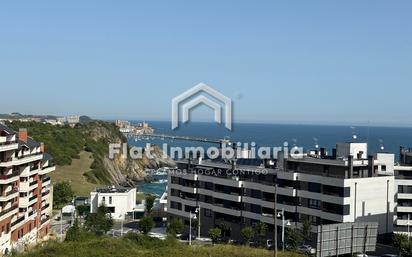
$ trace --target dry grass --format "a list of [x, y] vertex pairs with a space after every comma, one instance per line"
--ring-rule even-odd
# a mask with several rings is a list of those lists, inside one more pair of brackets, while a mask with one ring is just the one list
[[72, 188], [77, 196], [89, 196], [92, 189], [99, 186], [98, 184], [94, 184], [87, 181], [83, 174], [91, 169], [90, 168], [93, 161], [92, 154], [88, 152], [82, 151], [80, 154], [80, 159], [73, 159], [71, 165], [63, 166], [57, 166], [55, 171], [50, 173], [50, 176], [52, 180], [52, 183], [56, 183], [62, 181], [67, 181], [71, 184]]

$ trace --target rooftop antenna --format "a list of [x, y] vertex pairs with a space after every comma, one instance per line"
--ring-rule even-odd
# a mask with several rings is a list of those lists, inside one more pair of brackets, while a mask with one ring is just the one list
[[379, 139], [380, 146], [380, 150], [383, 151], [384, 151], [385, 147], [384, 146], [383, 139]]
[[318, 139], [319, 138], [314, 137], [313, 139], [315, 144], [315, 148], [318, 149], [319, 148]]
[[352, 126], [350, 127], [352, 131], [352, 138], [355, 142], [357, 139], [356, 128]]

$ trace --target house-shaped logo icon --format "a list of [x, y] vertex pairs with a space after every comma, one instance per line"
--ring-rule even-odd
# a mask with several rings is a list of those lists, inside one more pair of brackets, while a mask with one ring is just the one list
[[[214, 118], [217, 123], [221, 124], [222, 117], [222, 113], [221, 102], [224, 106], [225, 127], [231, 131], [232, 125], [232, 100], [204, 83], [200, 83], [186, 91], [172, 99], [171, 113], [172, 117], [172, 129], [178, 128], [179, 122], [179, 115], [180, 111], [179, 107], [183, 101], [182, 108], [183, 123], [189, 122], [189, 116], [190, 110], [201, 104], [203, 104], [211, 108], [214, 112]], [[204, 93], [209, 96], [202, 95], [194, 96], [200, 93]]]

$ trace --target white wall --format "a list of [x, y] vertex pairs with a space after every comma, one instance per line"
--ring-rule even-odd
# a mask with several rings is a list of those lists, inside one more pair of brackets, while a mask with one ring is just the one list
[[[389, 203], [388, 232], [393, 232], [394, 210], [395, 205], [394, 200], [395, 188], [393, 176], [381, 176], [383, 177], [378, 177], [354, 179], [349, 179], [345, 180], [345, 187], [349, 186], [351, 187], [350, 198], [351, 206], [350, 211], [350, 215], [345, 216], [345, 222], [360, 222], [367, 221], [379, 223], [379, 233], [386, 233], [387, 214], [387, 198]], [[355, 217], [355, 197], [356, 199], [356, 220]]]

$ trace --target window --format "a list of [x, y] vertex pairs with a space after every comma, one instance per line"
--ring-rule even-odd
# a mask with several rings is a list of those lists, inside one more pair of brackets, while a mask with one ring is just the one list
[[105, 197], [102, 197], [102, 202], [105, 202]]
[[313, 199], [309, 199], [309, 208], [318, 209], [320, 209], [321, 202], [318, 200]]
[[109, 200], [109, 204], [112, 204], [112, 197], [110, 195]]
[[208, 209], [204, 209], [204, 215], [207, 217], [212, 217], [213, 213], [212, 210]]
[[386, 165], [382, 165], [381, 167], [381, 171], [386, 171]]

